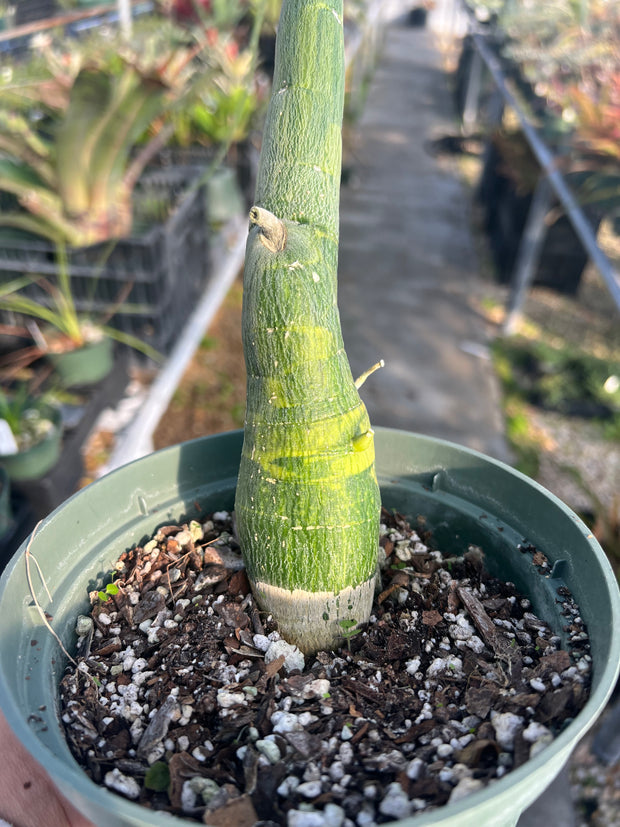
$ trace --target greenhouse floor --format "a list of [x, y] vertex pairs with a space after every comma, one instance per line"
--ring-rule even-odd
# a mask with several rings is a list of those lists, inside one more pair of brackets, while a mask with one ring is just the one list
[[383, 358], [385, 367], [369, 378], [361, 391], [373, 424], [407, 429], [451, 440], [504, 460], [508, 459], [499, 393], [487, 346], [488, 327], [475, 306], [482, 287], [467, 212], [469, 202], [453, 162], [432, 153], [432, 142], [455, 131], [454, 110], [441, 58], [430, 32], [396, 21], [386, 28], [386, 43], [371, 84], [362, 117], [355, 127], [353, 142], [346, 155], [351, 177], [342, 189], [339, 282], [339, 304], [345, 343], [355, 377]]

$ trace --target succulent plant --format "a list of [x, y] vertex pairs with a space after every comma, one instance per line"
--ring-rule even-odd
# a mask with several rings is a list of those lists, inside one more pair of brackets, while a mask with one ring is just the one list
[[305, 652], [330, 647], [357, 623], [367, 620], [373, 600], [377, 560], [380, 502], [374, 466], [374, 437], [358, 388], [365, 376], [354, 382], [343, 345], [336, 299], [341, 138], [344, 92], [343, 12], [340, 0], [318, 3], [308, 0], [284, 2], [278, 32], [273, 93], [266, 120], [258, 177], [255, 206], [251, 210], [244, 279], [243, 335], [248, 381], [244, 441], [236, 500], [236, 518], [248, 574], [260, 605], [275, 618], [284, 637]]

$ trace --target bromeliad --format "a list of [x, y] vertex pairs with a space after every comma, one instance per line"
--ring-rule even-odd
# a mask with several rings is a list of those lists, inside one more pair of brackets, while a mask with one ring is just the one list
[[[155, 56], [142, 56], [136, 51], [108, 56], [106, 46], [101, 55], [75, 55], [66, 66], [49, 46], [43, 49], [48, 66], [40, 79], [25, 82], [13, 81], [0, 84], [0, 190], [13, 194], [20, 209], [4, 210], [0, 218], [0, 224], [33, 233], [70, 246], [84, 246], [129, 235], [132, 225], [132, 198], [136, 182], [147, 164], [169, 137], [167, 124], [134, 153], [145, 132], [189, 96], [197, 84], [200, 64], [194, 59], [206, 44], [191, 42], [165, 47]], [[42, 114], [38, 121], [29, 114], [33, 110]]]

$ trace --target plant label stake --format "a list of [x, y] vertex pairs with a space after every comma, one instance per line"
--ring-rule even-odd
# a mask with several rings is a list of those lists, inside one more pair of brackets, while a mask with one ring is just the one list
[[11, 455], [18, 453], [18, 447], [17, 442], [7, 421], [3, 419], [0, 419], [0, 456]]

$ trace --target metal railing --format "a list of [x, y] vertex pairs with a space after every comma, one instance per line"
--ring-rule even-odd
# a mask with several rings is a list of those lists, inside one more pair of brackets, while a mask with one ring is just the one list
[[533, 280], [547, 230], [546, 217], [555, 197], [562, 206], [582, 245], [603, 279], [616, 306], [620, 311], [620, 276], [597, 242], [596, 234], [559, 168], [559, 160], [542, 138], [510, 87], [500, 61], [487, 44], [486, 38], [468, 9], [470, 39], [474, 48], [465, 95], [462, 120], [467, 131], [476, 124], [482, 81], [482, 72], [485, 67], [501, 99], [501, 105], [495, 107], [495, 121], [499, 123], [503, 106], [507, 105], [515, 113], [523, 133], [540, 167], [540, 177], [533, 196], [511, 279], [511, 293], [503, 328], [507, 334], [513, 331], [520, 315], [527, 291]]
[[[30, 48], [32, 38], [39, 34], [52, 29], [60, 28], [67, 32], [77, 33], [82, 30], [86, 30], [102, 23], [120, 23], [118, 7], [115, 2], [103, 2], [96, 7], [60, 12], [52, 17], [12, 27], [0, 32], [0, 53], [9, 54], [13, 52], [21, 52]], [[143, 14], [152, 10], [154, 4], [149, 0], [131, 0], [131, 10], [134, 17]]]

